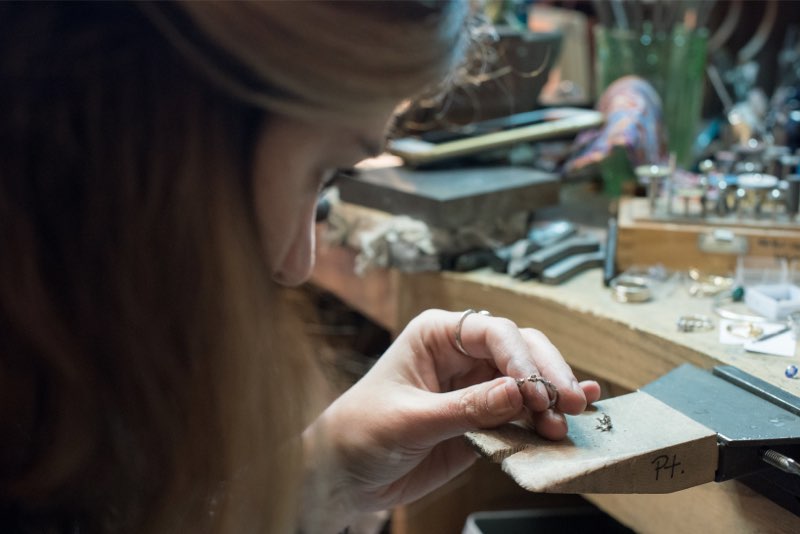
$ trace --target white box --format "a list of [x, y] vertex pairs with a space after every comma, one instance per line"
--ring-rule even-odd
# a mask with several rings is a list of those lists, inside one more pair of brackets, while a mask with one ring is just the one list
[[766, 284], [747, 287], [745, 290], [744, 300], [748, 307], [754, 311], [770, 320], [777, 321], [785, 320], [789, 313], [800, 310], [800, 287], [793, 284]]

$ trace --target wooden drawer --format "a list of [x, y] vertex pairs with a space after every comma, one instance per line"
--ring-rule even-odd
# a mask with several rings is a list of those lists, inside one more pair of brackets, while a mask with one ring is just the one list
[[741, 254], [748, 256], [800, 258], [800, 225], [770, 220], [754, 221], [743, 224], [727, 220], [691, 218], [669, 220], [650, 217], [646, 198], [629, 198], [620, 200], [618, 219], [618, 238], [616, 258], [618, 269], [623, 271], [635, 265], [644, 266], [659, 264], [671, 269], [683, 269], [696, 268], [719, 274], [733, 273], [736, 269], [737, 257]]

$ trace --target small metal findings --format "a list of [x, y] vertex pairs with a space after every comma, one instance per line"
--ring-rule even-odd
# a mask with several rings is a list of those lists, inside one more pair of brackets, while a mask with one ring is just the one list
[[689, 332], [708, 331], [714, 329], [714, 323], [712, 319], [706, 315], [696, 314], [692, 314], [690, 315], [684, 315], [679, 318], [676, 324], [679, 331], [684, 332]]
[[751, 322], [744, 321], [742, 322], [736, 322], [728, 324], [726, 328], [727, 332], [734, 336], [747, 339], [753, 339], [758, 338], [764, 334], [763, 328]]
[[790, 365], [785, 369], [785, 373], [784, 371], [786, 377], [792, 379], [796, 377], [798, 373], [798, 367], [795, 365]]
[[600, 417], [597, 418], [598, 424], [595, 428], [603, 432], [610, 431], [613, 427], [610, 416], [603, 412]]
[[652, 164], [653, 165], [644, 165], [638, 166], [633, 170], [639, 180], [647, 185], [649, 203], [651, 211], [655, 210], [657, 200], [660, 194], [664, 180], [670, 175], [672, 170], [669, 166]]
[[705, 273], [696, 268], [691, 268], [688, 272], [689, 277], [692, 281], [688, 289], [690, 296], [695, 297], [704, 297], [713, 296], [732, 288], [735, 280], [731, 277], [714, 274]]

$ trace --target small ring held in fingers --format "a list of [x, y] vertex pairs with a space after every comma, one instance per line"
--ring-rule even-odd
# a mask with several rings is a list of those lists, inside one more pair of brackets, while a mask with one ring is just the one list
[[516, 383], [519, 388], [523, 386], [525, 382], [537, 383], [538, 382], [542, 383], [546, 388], [548, 392], [548, 396], [549, 400], [547, 408], [550, 409], [555, 407], [559, 398], [558, 388], [550, 381], [536, 374], [534, 374], [522, 379], [516, 379]]
[[463, 355], [471, 357], [471, 355], [467, 352], [462, 343], [462, 339], [461, 334], [463, 324], [465, 319], [470, 315], [474, 313], [478, 313], [480, 315], [491, 316], [491, 313], [486, 310], [477, 311], [473, 309], [469, 309], [464, 312], [459, 320], [455, 333], [455, 341], [456, 347]]

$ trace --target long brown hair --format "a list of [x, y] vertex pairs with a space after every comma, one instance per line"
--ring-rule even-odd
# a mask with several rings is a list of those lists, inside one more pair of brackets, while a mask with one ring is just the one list
[[[254, 101], [196, 60], [212, 54], [185, 45], [181, 25], [151, 7], [125, 4], [35, 4], [0, 4], [0, 489], [0, 530], [47, 532], [241, 532], [291, 531], [301, 454], [300, 433], [317, 407], [319, 387], [314, 367], [291, 327], [261, 248], [251, 200], [250, 163], [256, 131], [273, 111], [302, 115], [336, 106], [283, 87], [281, 101]], [[251, 22], [255, 10], [263, 10], [262, 21], [275, 17], [274, 5], [227, 7], [190, 4], [181, 8], [212, 39], [232, 44], [212, 28]], [[257, 84], [264, 89], [271, 74], [237, 43], [217, 52], [239, 57], [242, 69], [263, 73]], [[435, 70], [445, 70], [448, 56], [440, 53], [413, 83], [421, 89]]]
[[[0, 353], [2, 404], [2, 499], [28, 520], [67, 527], [73, 521], [84, 531], [133, 531], [158, 526], [198, 528], [195, 522], [215, 513], [224, 525], [230, 503], [246, 509], [247, 496], [234, 490], [255, 473], [267, 473], [283, 484], [292, 479], [300, 447], [277, 449], [283, 439], [298, 435], [302, 424], [302, 353], [286, 354], [275, 326], [281, 319], [255, 229], [248, 191], [248, 151], [261, 114], [202, 81], [142, 18], [137, 10], [128, 6], [41, 6], [2, 6], [3, 69], [0, 162]], [[270, 492], [268, 502], [255, 503], [266, 525], [278, 526], [292, 491]]]

